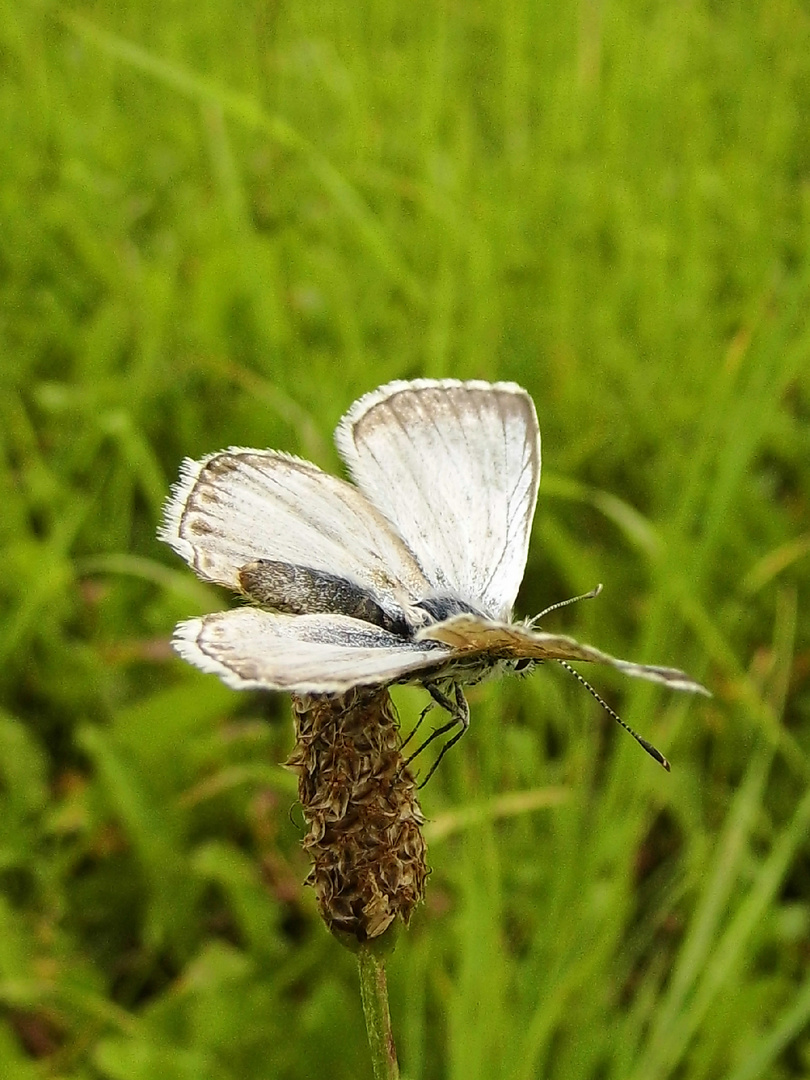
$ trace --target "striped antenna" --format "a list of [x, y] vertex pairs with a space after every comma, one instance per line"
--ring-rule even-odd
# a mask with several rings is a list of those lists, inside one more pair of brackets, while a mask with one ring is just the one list
[[549, 606], [539, 613], [531, 618], [530, 624], [533, 628], [543, 618], [550, 613], [580, 601], [597, 597], [602, 591], [603, 585], [600, 583], [593, 589], [588, 592], [556, 603]]
[[567, 661], [560, 659], [557, 662], [582, 684], [607, 713], [641, 745], [644, 750], [668, 771], [671, 771], [670, 764], [657, 748], [641, 736], [627, 724], [619, 716], [603, 699], [579, 672], [572, 668]]

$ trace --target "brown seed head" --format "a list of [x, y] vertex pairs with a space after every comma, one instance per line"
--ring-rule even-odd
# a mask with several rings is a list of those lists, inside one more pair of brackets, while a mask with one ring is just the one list
[[287, 765], [298, 773], [299, 796], [308, 829], [303, 845], [314, 861], [307, 882], [315, 888], [319, 910], [328, 928], [339, 936], [349, 935], [361, 942], [380, 937], [399, 918], [407, 925], [416, 904], [424, 897], [426, 843], [421, 832], [423, 821], [412, 774], [403, 766], [397, 717], [387, 689], [356, 689], [340, 697], [292, 697], [297, 743]]

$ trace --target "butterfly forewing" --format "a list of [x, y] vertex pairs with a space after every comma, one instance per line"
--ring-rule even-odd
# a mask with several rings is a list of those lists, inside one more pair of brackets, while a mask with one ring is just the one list
[[645, 665], [619, 659], [567, 636], [534, 631], [522, 625], [499, 623], [464, 614], [423, 629], [417, 636], [419, 640], [439, 641], [451, 647], [456, 654], [479, 654], [493, 659], [510, 660], [528, 659], [537, 661], [554, 660], [595, 662], [612, 666], [627, 675], [661, 683], [673, 689], [709, 694], [705, 687], [678, 669], [653, 665]]
[[304, 461], [276, 452], [233, 448], [197, 461], [187, 460], [165, 512], [161, 536], [205, 579], [240, 591], [240, 568], [262, 558], [302, 566], [360, 583], [376, 597], [394, 607], [425, 595], [429, 587], [414, 557], [381, 514], [358, 489]]
[[434, 590], [456, 594], [489, 615], [503, 619], [510, 614], [524, 571], [540, 473], [540, 439], [535, 410], [529, 395], [516, 384], [418, 380], [389, 384], [358, 400], [342, 420], [336, 432], [336, 444], [358, 486], [389, 520], [412, 551]]

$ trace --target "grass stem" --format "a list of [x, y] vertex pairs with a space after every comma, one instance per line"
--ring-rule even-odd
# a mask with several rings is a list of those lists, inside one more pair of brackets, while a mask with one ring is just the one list
[[363, 1008], [375, 1080], [397, 1080], [400, 1076], [389, 1011], [385, 960], [372, 945], [362, 944], [357, 952]]

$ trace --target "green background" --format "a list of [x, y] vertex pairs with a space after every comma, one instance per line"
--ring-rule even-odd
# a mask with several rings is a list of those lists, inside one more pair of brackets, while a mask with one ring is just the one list
[[[0, 1075], [17, 1080], [297, 1080], [370, 1076], [353, 958], [323, 931], [308, 891], [294, 778], [279, 766], [291, 748], [289, 705], [282, 697], [236, 694], [172, 658], [167, 642], [176, 620], [229, 603], [154, 539], [162, 503], [181, 461], [231, 444], [279, 447], [338, 470], [330, 431], [354, 397], [394, 377], [516, 379], [534, 396], [544, 437], [544, 474], [519, 614], [605, 583], [602, 597], [550, 617], [546, 624], [626, 657], [680, 666], [712, 686], [713, 700], [694, 699], [591, 671], [597, 690], [673, 761], [667, 776], [559, 669], [472, 690], [472, 730], [423, 792], [432, 869], [427, 898], [390, 962], [392, 1010], [404, 1077], [462, 1080], [750, 1080], [810, 1073], [810, 668], [808, 487], [810, 483], [810, 9], [798, 0], [663, 3], [611, 0], [427, 3], [217, 0], [56, 4], [0, 1], [0, 688]], [[412, 688], [395, 692], [405, 727], [416, 718], [425, 694]]]

